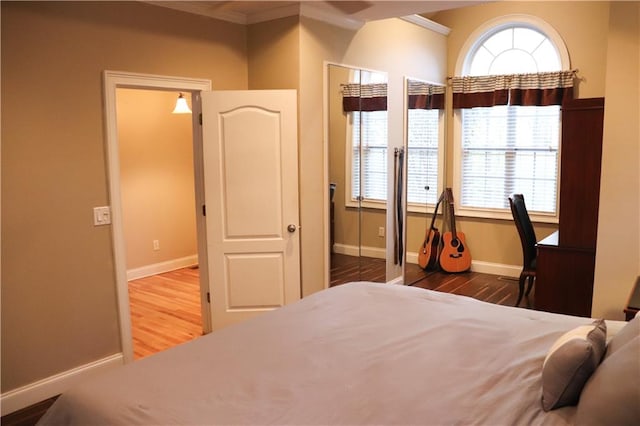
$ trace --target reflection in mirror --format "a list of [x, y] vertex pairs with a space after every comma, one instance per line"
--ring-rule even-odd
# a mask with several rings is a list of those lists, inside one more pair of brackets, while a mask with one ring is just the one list
[[[439, 254], [437, 242], [433, 237], [440, 225], [441, 215], [436, 216], [434, 212], [443, 187], [444, 111], [445, 86], [427, 83], [419, 80], [406, 79], [407, 112], [407, 223], [406, 227], [407, 253], [404, 282], [410, 284], [423, 279], [428, 271], [437, 269], [437, 255]], [[437, 210], [441, 213], [444, 205]]]
[[385, 238], [387, 185], [387, 100], [386, 96], [387, 76], [383, 73], [330, 64], [328, 68], [328, 128], [330, 201], [330, 286], [358, 280], [382, 282], [386, 281], [386, 242]]

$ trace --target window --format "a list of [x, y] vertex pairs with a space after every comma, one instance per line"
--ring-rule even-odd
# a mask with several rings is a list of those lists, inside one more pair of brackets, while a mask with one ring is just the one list
[[[513, 193], [524, 193], [529, 212], [538, 220], [553, 221], [557, 217], [560, 132], [560, 109], [558, 105], [538, 106], [528, 106], [514, 105], [511, 98], [513, 92], [509, 91], [504, 105], [486, 106], [456, 109], [459, 131], [455, 139], [457, 146], [455, 164], [456, 169], [458, 213], [483, 217], [510, 217], [508, 196]], [[508, 76], [518, 74], [539, 74], [562, 70], [566, 60], [550, 37], [529, 23], [499, 25], [481, 33], [476, 42], [468, 51], [461, 74], [465, 76]]]
[[407, 203], [410, 211], [424, 211], [427, 205], [435, 205], [438, 199], [439, 149], [441, 137], [440, 118], [443, 110], [435, 109], [413, 109], [409, 108], [407, 118], [407, 147], [408, 151], [407, 160]]
[[[386, 102], [386, 83], [379, 82], [367, 75], [367, 83], [347, 85], [343, 90], [347, 106], [349, 124], [347, 132], [347, 176], [351, 176], [348, 193], [347, 205], [356, 206], [360, 200], [361, 205], [371, 208], [385, 208], [387, 199], [388, 177], [387, 119]], [[438, 197], [441, 149], [443, 142], [442, 121], [444, 106], [444, 86], [407, 79], [408, 108], [407, 113], [407, 143], [408, 155], [406, 155], [407, 196], [408, 208], [412, 211], [426, 211], [428, 205], [435, 205]]]
[[559, 132], [559, 106], [538, 107], [530, 106], [494, 106], [496, 107], [463, 109], [462, 114], [462, 179], [460, 205], [464, 207], [495, 209], [509, 209], [507, 198], [512, 193], [524, 193], [529, 211], [536, 211], [554, 215], [556, 211]]
[[351, 135], [352, 180], [351, 195], [352, 201], [358, 201], [358, 195], [362, 196], [361, 202], [370, 202], [386, 203], [387, 197], [387, 111], [361, 111], [351, 113]]
[[387, 93], [386, 74], [362, 70], [354, 70], [350, 76], [350, 80], [358, 83], [351, 83], [344, 89], [345, 95], [356, 101], [356, 105], [352, 105], [347, 113], [348, 124], [347, 131], [346, 176], [350, 176], [346, 193], [347, 197], [346, 206], [356, 206], [360, 205], [372, 208], [386, 208], [387, 193], [387, 142], [388, 138], [386, 100]]

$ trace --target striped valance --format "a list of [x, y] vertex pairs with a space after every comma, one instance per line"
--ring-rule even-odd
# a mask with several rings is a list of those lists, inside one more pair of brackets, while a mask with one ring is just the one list
[[407, 84], [408, 100], [408, 109], [444, 109], [445, 97], [445, 87], [440, 85], [436, 85], [413, 80], [408, 80]]
[[387, 110], [387, 83], [364, 84], [351, 83], [342, 86], [343, 100], [343, 108], [345, 112], [358, 111], [382, 111]]
[[488, 107], [498, 105], [512, 105], [535, 106], [560, 105], [564, 100], [573, 99], [573, 85], [576, 71], [557, 71], [540, 73], [503, 75], [452, 77], [453, 108]]

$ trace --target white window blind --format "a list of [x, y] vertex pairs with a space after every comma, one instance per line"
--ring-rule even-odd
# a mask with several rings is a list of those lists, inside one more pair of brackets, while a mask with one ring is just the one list
[[351, 192], [352, 201], [373, 201], [386, 202], [387, 198], [387, 111], [362, 111], [350, 113], [352, 120], [352, 132], [351, 136], [352, 144], [352, 156], [351, 175], [352, 179]]
[[438, 149], [440, 136], [439, 121], [441, 111], [436, 109], [408, 109], [407, 145], [408, 149], [407, 162], [407, 200], [409, 204], [424, 206], [428, 204], [434, 205], [437, 201], [438, 195]]
[[509, 209], [507, 196], [515, 193], [526, 194], [527, 207], [531, 211], [553, 214], [556, 212], [558, 166], [559, 156], [559, 106], [498, 106], [483, 108], [462, 109], [462, 179], [460, 203], [462, 207], [497, 209]]

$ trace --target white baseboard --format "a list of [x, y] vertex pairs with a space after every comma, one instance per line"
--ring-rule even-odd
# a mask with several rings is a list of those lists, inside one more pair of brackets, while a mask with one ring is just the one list
[[404, 280], [403, 276], [400, 276], [395, 278], [390, 281], [387, 282], [387, 284], [403, 285], [404, 284]]
[[[522, 266], [472, 260], [471, 271], [490, 274], [518, 278], [522, 270]], [[336, 243], [334, 246], [334, 252], [354, 256], [358, 256], [359, 251], [357, 246], [345, 245]], [[385, 259], [386, 253], [384, 249], [369, 247], [363, 247], [361, 252], [363, 256]], [[406, 252], [406, 263], [418, 264], [418, 252]]]
[[29, 406], [62, 393], [74, 385], [90, 377], [107, 370], [122, 366], [124, 361], [122, 352], [107, 357], [72, 369], [38, 381], [28, 385], [4, 393], [0, 396], [1, 416], [5, 415]]
[[[522, 270], [522, 266], [512, 265], [472, 260], [471, 271], [516, 278], [519, 277]], [[406, 254], [406, 263], [418, 264], [418, 252], [410, 252]]]
[[386, 252], [384, 248], [379, 248], [362, 246], [359, 250], [358, 246], [335, 243], [333, 249], [334, 247], [334, 253], [343, 254], [353, 256], [357, 256], [361, 255], [367, 257], [383, 259], [387, 258], [386, 257]]
[[127, 270], [127, 279], [128, 281], [154, 275], [171, 271], [182, 268], [193, 266], [198, 264], [198, 258], [197, 253], [193, 255], [184, 257], [141, 267]]
[[472, 261], [471, 271], [490, 274], [503, 276], [508, 277], [518, 278], [522, 270], [522, 266], [518, 266], [495, 263], [480, 261]]
[[407, 252], [406, 255], [405, 259], [406, 263], [418, 264], [418, 253], [416, 252]]

